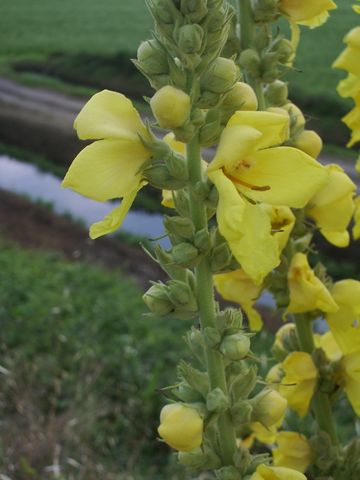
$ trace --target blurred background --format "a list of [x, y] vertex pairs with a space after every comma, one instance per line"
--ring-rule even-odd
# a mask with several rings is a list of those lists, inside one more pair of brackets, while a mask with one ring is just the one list
[[[112, 206], [97, 203], [60, 189], [60, 181], [75, 155], [83, 146], [77, 139], [72, 127], [75, 116], [89, 97], [104, 88], [120, 91], [131, 98], [144, 116], [150, 115], [142, 96], [152, 94], [148, 84], [131, 63], [140, 41], [149, 38], [152, 23], [143, 0], [0, 0], [0, 423], [0, 480], [54, 479], [81, 480], [181, 479], [185, 477], [168, 451], [156, 438], [156, 428], [162, 401], [160, 388], [175, 381], [175, 364], [185, 349], [181, 338], [189, 324], [145, 317], [141, 296], [151, 279], [163, 278], [163, 274], [147, 257], [139, 245], [161, 235], [161, 209], [157, 194], [149, 189], [141, 193], [120, 234], [93, 242], [88, 239], [87, 226], [105, 215]], [[329, 67], [343, 48], [342, 37], [358, 20], [350, 8], [353, 0], [342, 0], [325, 26], [316, 30], [304, 29], [295, 71], [289, 75], [291, 99], [302, 108], [310, 122], [310, 127], [318, 131], [327, 143], [321, 159], [326, 163], [338, 161], [354, 179], [354, 153], [344, 149], [349, 133], [339, 119], [351, 108], [336, 92], [336, 83], [345, 75]], [[324, 246], [324, 261], [335, 278], [351, 277], [360, 279], [359, 248], [354, 245], [343, 251]], [[264, 351], [271, 343], [275, 318], [266, 299], [260, 306], [267, 320], [267, 329], [255, 341], [258, 352]]]

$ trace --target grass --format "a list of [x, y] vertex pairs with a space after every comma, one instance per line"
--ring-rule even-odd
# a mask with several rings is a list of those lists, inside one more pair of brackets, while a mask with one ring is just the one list
[[162, 473], [173, 480], [183, 478], [176, 475], [176, 467], [169, 473], [168, 464], [172, 461], [167, 449], [156, 440], [156, 429], [162, 398], [156, 390], [174, 380], [175, 365], [184, 348], [181, 338], [188, 324], [177, 322], [144, 317], [145, 308], [141, 299], [141, 292], [118, 271], [113, 274], [85, 264], [65, 262], [59, 255], [24, 251], [0, 240], [0, 316], [1, 326], [0, 353], [1, 361], [0, 412], [3, 428], [0, 443], [0, 470], [11, 477], [21, 480], [53, 478], [51, 473], [45, 474], [43, 468], [53, 464], [55, 456], [63, 471], [64, 477], [78, 480], [163, 479]]

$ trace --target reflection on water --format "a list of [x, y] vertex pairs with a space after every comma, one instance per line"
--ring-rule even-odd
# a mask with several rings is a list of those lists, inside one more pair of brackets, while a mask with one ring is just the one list
[[[0, 188], [19, 194], [25, 194], [34, 200], [39, 200], [52, 203], [56, 213], [61, 214], [69, 213], [75, 219], [81, 220], [88, 226], [93, 223], [100, 220], [106, 215], [115, 207], [116, 203], [100, 203], [90, 199], [85, 198], [70, 190], [62, 189], [60, 185], [61, 181], [52, 174], [40, 171], [36, 166], [13, 159], [6, 155], [0, 155]], [[123, 224], [121, 230], [146, 238], [154, 238], [162, 236], [164, 230], [162, 223], [162, 216], [158, 214], [149, 214], [144, 212], [134, 211], [130, 211]]]

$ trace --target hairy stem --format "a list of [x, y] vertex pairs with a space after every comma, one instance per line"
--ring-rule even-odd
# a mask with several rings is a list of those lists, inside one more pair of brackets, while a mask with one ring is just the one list
[[[338, 439], [330, 402], [329, 397], [327, 394], [317, 390], [313, 396], [311, 408], [312, 408], [314, 415], [320, 429], [328, 433], [334, 445], [338, 445]], [[312, 321], [305, 316], [299, 315], [295, 315], [295, 320], [297, 333], [302, 351], [312, 354], [315, 348], [312, 330]]]
[[[197, 291], [201, 327], [203, 330], [207, 327], [216, 327], [216, 316], [212, 273], [209, 265], [208, 258], [204, 257], [196, 269]], [[208, 227], [206, 212], [206, 208], [203, 202], [199, 201], [194, 192], [195, 187], [198, 182], [202, 181], [202, 175], [200, 149], [198, 139], [195, 137], [187, 146], [187, 158], [190, 181], [190, 209], [193, 222], [197, 231]], [[236, 447], [236, 441], [235, 432], [229, 412], [225, 412], [218, 420], [219, 438], [219, 446], [222, 459], [225, 465], [229, 465], [233, 464], [233, 457]], [[222, 356], [219, 352], [207, 346], [206, 351], [207, 366], [211, 389], [221, 388], [226, 395], [228, 392], [224, 364]]]
[[[250, 0], [238, 0], [238, 20], [240, 28], [240, 38], [241, 46], [242, 50], [248, 49], [252, 46], [254, 34], [254, 22], [251, 4]], [[249, 74], [249, 72], [245, 72], [246, 82], [252, 87], [256, 94], [258, 99], [259, 110], [266, 110], [266, 105], [263, 88], [260, 80], [256, 78]]]

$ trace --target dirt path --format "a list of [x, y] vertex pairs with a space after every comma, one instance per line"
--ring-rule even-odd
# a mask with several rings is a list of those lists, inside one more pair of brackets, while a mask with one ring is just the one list
[[165, 278], [164, 272], [153, 262], [149, 258], [140, 247], [130, 246], [110, 238], [101, 238], [94, 241], [89, 239], [87, 230], [65, 218], [57, 216], [45, 208], [10, 193], [0, 190], [0, 236], [15, 242], [23, 248], [45, 251], [57, 251], [63, 253], [65, 257], [71, 260], [84, 260], [111, 269], [120, 268], [133, 278], [143, 291], [148, 288], [150, 280]]
[[[1, 137], [11, 143], [23, 148], [32, 150], [43, 155], [59, 164], [68, 165], [82, 146], [76, 137], [73, 127], [73, 122], [86, 100], [69, 96], [55, 91], [21, 85], [11, 80], [0, 77], [0, 133]], [[350, 176], [359, 184], [359, 178], [356, 174], [354, 164], [351, 160], [343, 160], [337, 157], [322, 156], [321, 161], [325, 164], [336, 162], [341, 165]], [[207, 153], [211, 156], [212, 152], [210, 149]]]

